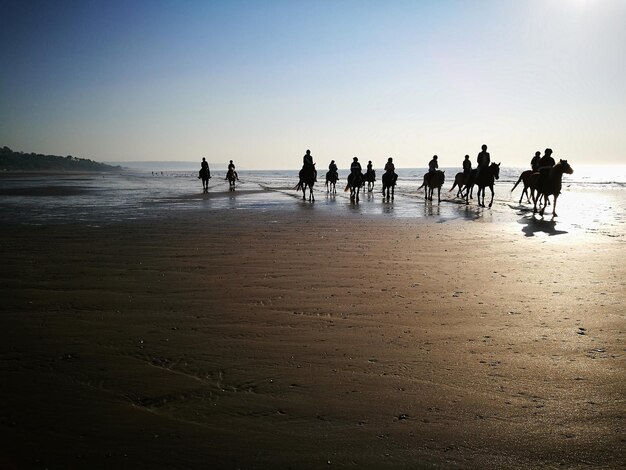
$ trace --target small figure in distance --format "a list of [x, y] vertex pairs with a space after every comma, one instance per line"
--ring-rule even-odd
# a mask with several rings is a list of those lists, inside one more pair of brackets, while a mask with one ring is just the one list
[[[235, 166], [233, 162], [233, 160], [230, 160], [228, 167], [228, 172], [232, 171], [236, 180], [238, 180], [238, 174], [235, 170]], [[228, 179], [228, 178], [229, 177], [225, 178]]]
[[429, 183], [432, 176], [438, 169], [438, 156], [434, 155], [432, 159], [430, 161], [428, 165], [428, 171], [424, 176], [424, 181], [423, 186], [427, 186]]
[[472, 170], [472, 166], [471, 161], [469, 155], [465, 155], [462, 165], [463, 169], [463, 176], [464, 182], [466, 185]]
[[206, 157], [202, 157], [201, 167], [198, 178], [202, 179], [203, 186], [203, 190], [204, 192], [208, 192], [208, 186], [209, 180], [211, 177], [210, 171], [208, 163], [205, 158]]
[[354, 157], [350, 167], [350, 174], [348, 175], [346, 188], [343, 190], [346, 191], [350, 190], [350, 199], [358, 202], [360, 189], [363, 183], [363, 177], [361, 164], [358, 161], [358, 157]]
[[[393, 177], [392, 181], [395, 186], [398, 176], [395, 172], [395, 166], [393, 162], [393, 158], [389, 157], [386, 164], [385, 165], [384, 170], [386, 173], [390, 172], [393, 176]], [[384, 190], [383, 188], [383, 192], [384, 194]]]
[[334, 160], [331, 160], [331, 161], [328, 168], [331, 175], [338, 179], [338, 169], [336, 164]]
[[487, 151], [487, 145], [483, 144], [481, 147], [481, 151], [477, 157], [477, 169], [476, 178], [480, 175], [482, 169], [489, 167], [490, 163], [490, 155]]
[[538, 171], [541, 175], [539, 181], [541, 186], [548, 181], [549, 177], [550, 170], [554, 167], [556, 162], [552, 156], [551, 156], [553, 152], [551, 148], [546, 148], [544, 154], [541, 158], [538, 163]]
[[429, 169], [428, 170], [429, 173], [434, 173], [438, 168], [438, 156], [436, 155], [434, 155], [428, 165]]
[[327, 193], [331, 193], [336, 194], [336, 184], [339, 178], [337, 165], [336, 165], [334, 160], [331, 161], [328, 167], [328, 171], [326, 174], [326, 181]]
[[541, 153], [540, 151], [536, 151], [534, 156], [531, 160], [530, 165], [531, 163], [531, 168], [533, 172], [537, 172], [539, 168], [539, 162], [541, 158]]
[[385, 165], [384, 170], [385, 172], [389, 171], [394, 172], [395, 177], [397, 178], [397, 175], [395, 175], [395, 166], [393, 162], [393, 158], [391, 157], [389, 157], [386, 164]]
[[372, 192], [376, 178], [375, 170], [373, 168], [372, 161], [370, 160], [367, 165], [366, 170], [365, 177], [363, 183], [363, 184], [367, 183], [367, 188], [368, 192]]
[[553, 157], [551, 156], [553, 152], [551, 148], [546, 148], [544, 155], [539, 161], [538, 164], [538, 168], [541, 172], [542, 169], [549, 169], [555, 166], [555, 161]]
[[310, 150], [307, 149], [304, 156], [303, 157], [303, 169], [302, 167], [303, 172], [309, 171], [313, 171], [314, 177], [314, 181], [317, 182], [317, 172], [315, 168], [315, 163], [313, 162], [313, 158], [311, 154]]
[[[384, 169], [385, 173], [382, 179], [382, 192], [388, 199], [390, 195], [393, 200], [395, 189], [395, 187], [398, 176], [395, 172], [395, 166], [393, 162], [393, 158], [389, 157], [385, 165]], [[391, 195], [389, 194], [391, 188]]]
[[353, 161], [350, 167], [350, 172], [356, 176], [358, 174], [359, 176], [362, 172], [362, 168], [361, 165], [358, 161], [358, 157], [353, 157]]

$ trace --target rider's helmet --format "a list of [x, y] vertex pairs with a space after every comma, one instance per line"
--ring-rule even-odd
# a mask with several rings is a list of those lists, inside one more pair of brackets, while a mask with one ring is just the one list
[[388, 160], [388, 162], [392, 162], [393, 161], [392, 157], [389, 157]]
[[358, 161], [358, 158], [357, 157], [353, 157], [353, 161], [356, 161], [354, 162]]
[[463, 158], [468, 159], [470, 158], [469, 155], [464, 155], [466, 156]]
[[553, 153], [552, 149], [548, 148], [547, 149], [546, 147], [545, 154], [549, 155]]
[[482, 151], [487, 150], [487, 145], [483, 144], [481, 147], [481, 149], [484, 150]]
[[434, 154], [433, 159], [437, 160], [439, 158], [437, 157], [439, 156], [435, 155]]
[[331, 164], [335, 163], [335, 161], [333, 160], [331, 160]]

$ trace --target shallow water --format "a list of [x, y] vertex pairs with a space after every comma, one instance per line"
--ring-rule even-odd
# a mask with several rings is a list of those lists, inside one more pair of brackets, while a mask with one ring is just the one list
[[[439, 223], [462, 221], [505, 224], [527, 236], [590, 233], [623, 239], [626, 233], [626, 166], [610, 172], [577, 171], [574, 175], [564, 175], [562, 194], [558, 201], [558, 218], [554, 220], [546, 213], [544, 220], [532, 214], [532, 204], [518, 203], [521, 192], [519, 186], [513, 194], [510, 190], [523, 169], [503, 169], [500, 180], [496, 183], [494, 204], [491, 209], [478, 207], [475, 198], [469, 206], [447, 190], [453, 185], [449, 176], [441, 194], [441, 204], [425, 200], [423, 190], [418, 192], [425, 169], [399, 169], [395, 198], [389, 202], [380, 195], [381, 184], [377, 181], [373, 192], [363, 192], [358, 203], [350, 200], [349, 193], [344, 192], [345, 178], [337, 184], [337, 194], [329, 194], [322, 183], [314, 189], [315, 202], [302, 201], [302, 193], [293, 189], [297, 181], [297, 171], [239, 171], [240, 180], [234, 192], [229, 191], [223, 172], [216, 172], [210, 181], [209, 192], [203, 195], [196, 170], [165, 171], [156, 173], [129, 170], [115, 174], [73, 175], [33, 175], [7, 174], [0, 176], [0, 222], [25, 224], [76, 223], [98, 225], [147, 218], [155, 218], [192, 211], [296, 211], [303, 215], [321, 213], [339, 217], [387, 217], [434, 221]], [[452, 175], [457, 171], [449, 168], [445, 173]], [[346, 176], [348, 171], [340, 171], [340, 176]]]

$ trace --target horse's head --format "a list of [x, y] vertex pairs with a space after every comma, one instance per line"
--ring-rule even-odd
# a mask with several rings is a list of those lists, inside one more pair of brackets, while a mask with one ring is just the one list
[[568, 160], [564, 160], [560, 159], [557, 165], [561, 166], [563, 172], [567, 174], [572, 174], [574, 171], [567, 161]]
[[495, 179], [498, 180], [499, 178], [500, 164], [502, 163], [497, 163], [497, 165], [494, 161], [490, 166], [491, 171]]

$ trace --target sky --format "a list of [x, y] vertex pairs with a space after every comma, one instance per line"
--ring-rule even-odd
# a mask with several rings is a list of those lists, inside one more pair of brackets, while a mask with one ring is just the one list
[[0, 0], [0, 145], [21, 151], [74, 156], [102, 161], [207, 160], [218, 164], [233, 159], [239, 169], [299, 169], [306, 148], [322, 168], [332, 159], [347, 168], [354, 155], [381, 167], [390, 155], [398, 167], [424, 167], [435, 153], [442, 167], [460, 166], [466, 153], [474, 160], [482, 144], [488, 144], [492, 159], [506, 166], [528, 165], [535, 151], [551, 147], [555, 157], [582, 164], [626, 163], [626, 0], [442, 0], [192, 1]]

